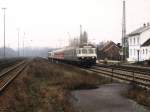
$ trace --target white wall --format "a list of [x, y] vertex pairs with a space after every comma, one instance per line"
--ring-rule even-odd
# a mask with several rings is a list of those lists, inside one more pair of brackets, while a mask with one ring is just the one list
[[140, 34], [141, 40], [140, 39], [141, 44], [140, 42], [141, 45], [150, 38], [150, 29], [149, 29], [144, 32]]
[[[138, 61], [138, 50], [140, 50], [139, 55], [139, 61], [141, 61], [145, 60], [150, 59], [150, 48], [149, 46], [145, 47], [141, 47], [142, 44], [150, 38], [150, 29], [145, 31], [139, 35], [132, 36], [128, 37], [129, 45], [129, 56], [128, 61]], [[143, 51], [144, 48], [144, 53]]]
[[132, 61], [138, 61], [138, 51], [140, 48], [140, 35], [134, 35], [136, 36], [132, 36], [128, 38], [129, 44], [129, 59], [127, 60]]
[[149, 60], [150, 58], [150, 46], [146, 46], [148, 47], [141, 47], [141, 53], [140, 51], [141, 55], [141, 60]]

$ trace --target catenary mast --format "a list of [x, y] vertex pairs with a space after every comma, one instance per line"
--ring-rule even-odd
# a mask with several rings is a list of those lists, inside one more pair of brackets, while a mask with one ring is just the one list
[[127, 51], [126, 53], [127, 48], [126, 44], [127, 46], [126, 41], [126, 5], [125, 0], [123, 0], [123, 12], [122, 25], [122, 46], [123, 58], [122, 56], [123, 61], [125, 61], [127, 57]]

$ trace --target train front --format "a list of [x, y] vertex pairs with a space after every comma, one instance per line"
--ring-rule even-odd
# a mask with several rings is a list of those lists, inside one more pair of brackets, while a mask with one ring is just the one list
[[80, 61], [80, 64], [84, 66], [91, 66], [95, 64], [96, 64], [97, 55], [96, 52], [96, 47], [94, 45], [90, 44], [83, 44], [82, 46], [81, 44], [77, 50], [77, 56]]

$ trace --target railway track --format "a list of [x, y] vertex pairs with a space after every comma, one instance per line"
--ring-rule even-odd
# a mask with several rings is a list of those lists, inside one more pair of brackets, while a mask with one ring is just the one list
[[102, 64], [98, 64], [95, 66], [101, 67], [110, 68], [114, 68], [127, 70], [131, 70], [134, 71], [132, 70], [140, 72], [145, 72], [145, 73], [150, 75], [150, 67], [142, 67], [138, 66], [126, 65], [108, 65]]
[[16, 64], [16, 63], [21, 61], [25, 59], [23, 58], [10, 58], [8, 59], [0, 59], [0, 71], [12, 65]]
[[4, 71], [0, 73], [0, 92], [2, 92], [15, 78], [24, 70], [28, 63], [28, 62], [29, 61], [25, 60], [23, 61], [22, 61], [19, 63], [15, 65]]
[[95, 65], [97, 66], [94, 66], [90, 68], [86, 69], [88, 68], [83, 68], [86, 70], [98, 73], [99, 74], [109, 77], [113, 79], [122, 80], [127, 82], [131, 82], [137, 85], [147, 89], [150, 89], [150, 74], [149, 70], [143, 71], [145, 70], [134, 68], [124, 67], [120, 66], [122, 67], [117, 66], [119, 67], [113, 66], [99, 65]]

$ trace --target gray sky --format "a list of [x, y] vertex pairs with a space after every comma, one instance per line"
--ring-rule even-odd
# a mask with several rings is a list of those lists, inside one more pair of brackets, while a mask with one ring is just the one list
[[[17, 28], [20, 28], [20, 45], [22, 48], [22, 39], [25, 31], [25, 46], [35, 47], [39, 46], [42, 47], [46, 46], [51, 47], [61, 47], [67, 43], [69, 37], [67, 32], [70, 32], [71, 37], [75, 37], [79, 35], [79, 26], [81, 23], [83, 27], [88, 33], [90, 41], [98, 43], [99, 41], [106, 40], [112, 40], [115, 42], [121, 42], [121, 38], [122, 6], [122, 0], [0, 0], [0, 7], [7, 7], [6, 14], [6, 45], [10, 47], [17, 48]], [[131, 31], [138, 27], [142, 26], [144, 22], [150, 22], [150, 0], [126, 0], [127, 32]], [[0, 10], [0, 46], [3, 46], [3, 12], [4, 11]]]

